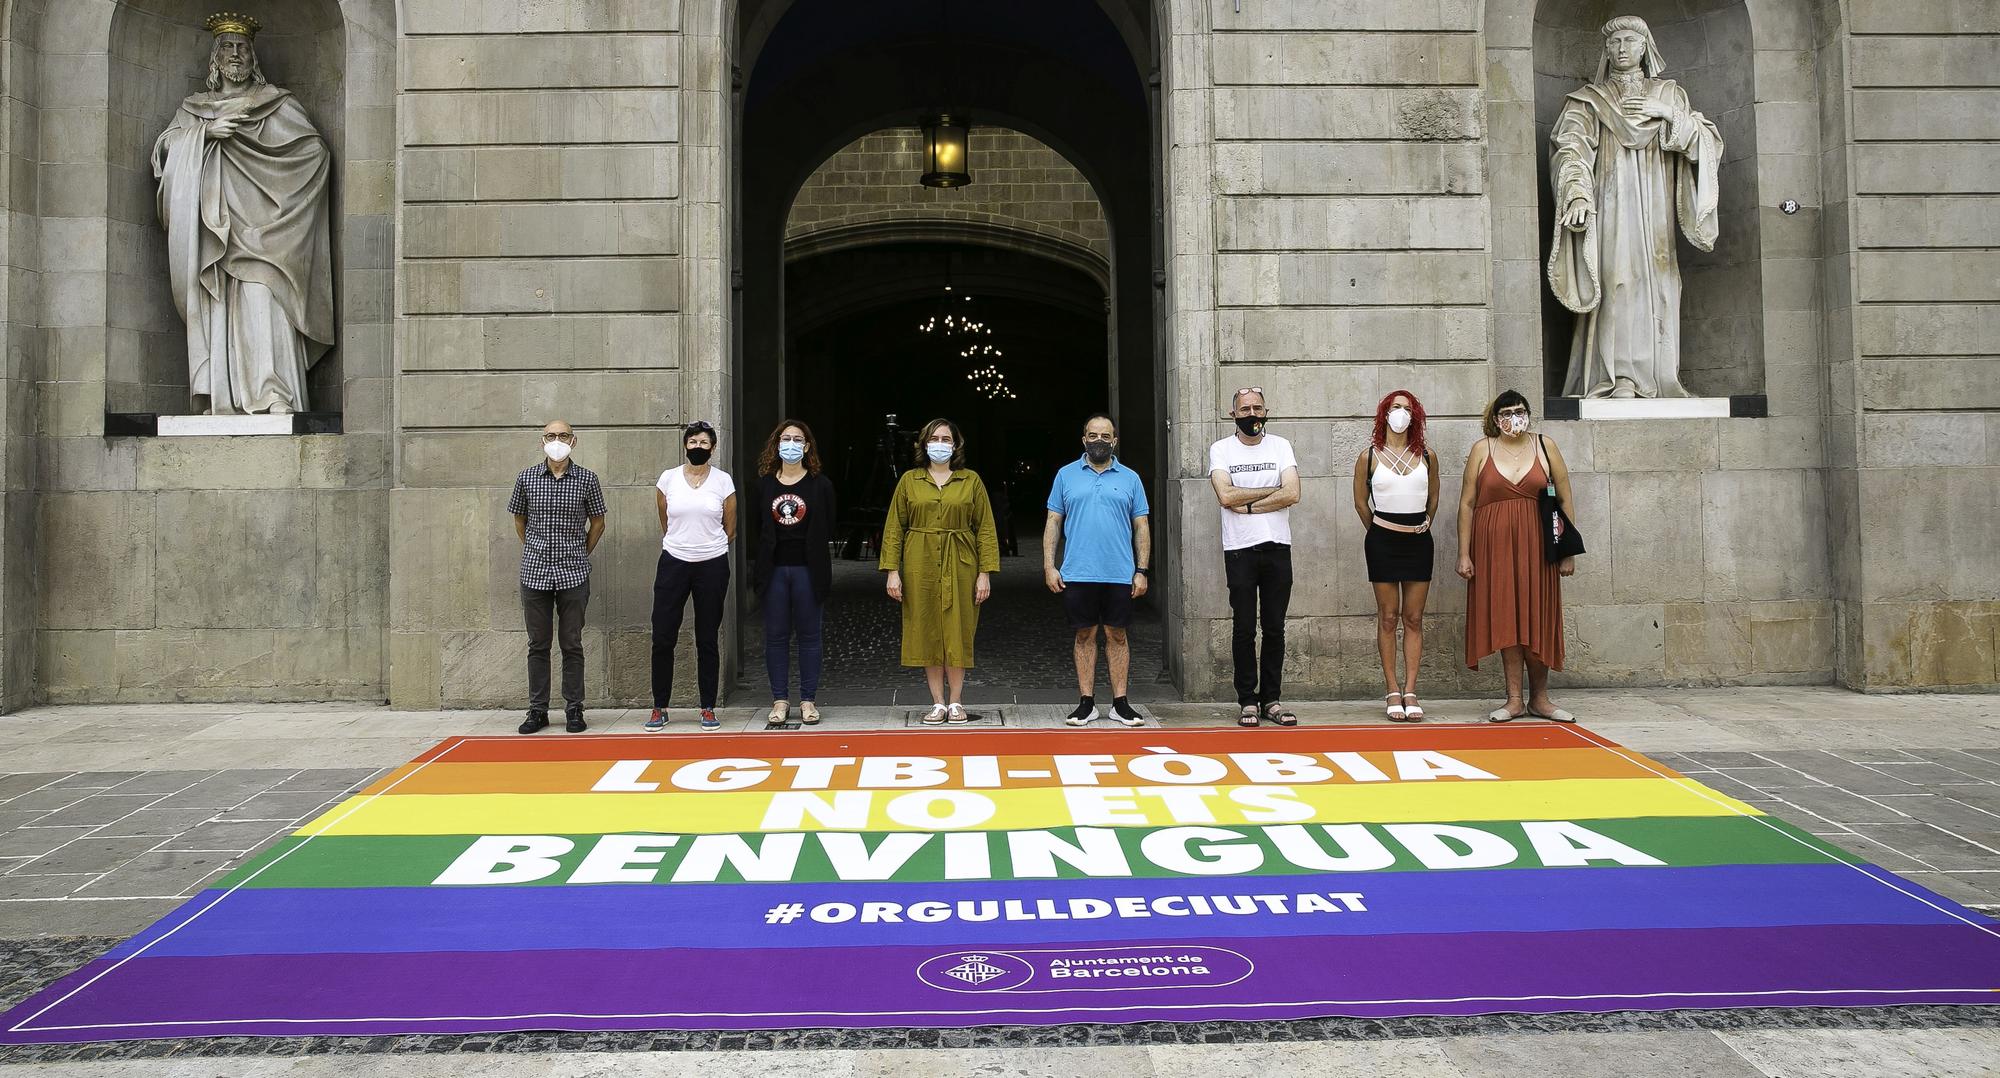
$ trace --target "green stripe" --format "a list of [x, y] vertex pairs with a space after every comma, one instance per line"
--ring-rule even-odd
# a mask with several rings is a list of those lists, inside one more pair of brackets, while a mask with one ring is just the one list
[[[224, 880], [221, 887], [310, 888], [427, 886], [471, 844], [477, 836], [318, 836], [296, 853], [289, 852], [307, 840], [289, 837]], [[1858, 863], [1862, 861], [1771, 817], [1651, 817], [1587, 821], [1583, 826], [1676, 867], [1734, 864], [1825, 863], [1831, 856]], [[944, 880], [943, 843], [934, 840], [903, 864], [891, 879], [899, 883]], [[1248, 875], [1290, 875], [1312, 873], [1285, 860], [1263, 827], [1235, 826], [1228, 828], [1265, 848], [1264, 865]], [[1181, 876], [1148, 861], [1139, 848], [1145, 836], [1160, 829], [1115, 829], [1135, 876], [1145, 878]], [[833, 882], [839, 880], [820, 845], [809, 835], [802, 849], [793, 879], [799, 882]], [[1462, 824], [1506, 838], [1521, 854], [1510, 868], [1542, 867], [1517, 820]], [[563, 869], [528, 886], [564, 882], [600, 836], [569, 835], [576, 849], [559, 859]], [[1005, 832], [987, 832], [994, 879], [1012, 878]], [[1398, 859], [1379, 871], [1422, 871], [1425, 867], [1377, 826], [1369, 828]], [[657, 879], [667, 880], [686, 851], [687, 838], [664, 854]], [[1331, 855], [1339, 855], [1316, 825], [1303, 825]], [[886, 835], [866, 833], [868, 849], [875, 850]], [[1058, 861], [1062, 879], [1085, 876]], [[1074, 842], [1075, 828], [1056, 828], [1050, 832]], [[733, 869], [725, 868], [719, 882], [742, 882]], [[753, 848], [760, 846], [764, 835], [743, 836]]]

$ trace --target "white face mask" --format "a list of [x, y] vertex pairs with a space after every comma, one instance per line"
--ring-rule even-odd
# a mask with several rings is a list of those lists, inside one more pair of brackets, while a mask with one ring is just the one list
[[1405, 433], [1411, 424], [1412, 416], [1410, 410], [1400, 407], [1389, 409], [1386, 419], [1389, 429], [1397, 433]]
[[1501, 417], [1500, 426], [1503, 432], [1516, 435], [1523, 433], [1528, 429], [1530, 420], [1528, 416], [1519, 414]]
[[949, 461], [953, 454], [953, 444], [940, 441], [932, 441], [927, 443], [926, 450], [928, 458], [933, 462], [942, 463]]
[[566, 442], [558, 441], [545, 441], [544, 446], [544, 452], [551, 461], [559, 463], [567, 460], [572, 451], [572, 446]]

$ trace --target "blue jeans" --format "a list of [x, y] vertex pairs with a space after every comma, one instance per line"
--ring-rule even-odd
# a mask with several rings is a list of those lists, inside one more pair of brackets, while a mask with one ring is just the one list
[[774, 566], [763, 598], [765, 659], [773, 700], [788, 700], [790, 642], [796, 634], [799, 653], [801, 701], [814, 701], [821, 676], [823, 650], [821, 608], [814, 596], [808, 572], [805, 566]]

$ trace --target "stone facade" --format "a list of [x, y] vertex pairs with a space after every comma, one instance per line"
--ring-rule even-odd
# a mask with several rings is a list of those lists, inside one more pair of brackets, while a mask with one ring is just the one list
[[[1171, 664], [1190, 698], [1227, 689], [1227, 619], [1204, 454], [1231, 386], [1262, 384], [1305, 472], [1291, 638], [1294, 696], [1375, 692], [1374, 627], [1347, 478], [1377, 398], [1396, 387], [1423, 397], [1447, 471], [1440, 551], [1450, 551], [1458, 471], [1485, 400], [1511, 386], [1539, 403], [1552, 381], [1540, 262], [1549, 227], [1540, 137], [1554, 80], [1575, 78], [1595, 21], [1618, 12], [1648, 17], [1696, 106], [1719, 121], [1729, 148], [1720, 247], [1689, 268], [1691, 389], [1765, 398], [1765, 417], [1541, 423], [1570, 458], [1589, 553], [1567, 591], [1573, 684], [1838, 682], [1872, 690], [1996, 687], [2000, 607], [2000, 204], [2000, 7], [1985, 0], [1163, 0], [1106, 5], [1157, 58], [1156, 400], [1164, 423], [1152, 482]], [[558, 416], [579, 427], [578, 459], [604, 476], [612, 511], [586, 637], [594, 700], [643, 698], [655, 529], [648, 490], [690, 416], [719, 422], [725, 468], [746, 463], [730, 419], [742, 395], [735, 300], [737, 69], [786, 6], [709, 0], [245, 0], [233, 5], [278, 28], [263, 59], [273, 80], [299, 89], [336, 148], [340, 347], [315, 372], [314, 391], [341, 411], [343, 434], [261, 439], [108, 438], [106, 413], [173, 410], [181, 397], [144, 150], [190, 77], [205, 8], [188, 0], [10, 0], [4, 5], [0, 409], [0, 701], [351, 698], [423, 707], [513, 703], [522, 644], [506, 486], [535, 456], [534, 426]], [[1081, 172], [987, 192], [961, 220], [916, 201], [894, 214], [828, 192], [892, 188], [902, 198], [901, 134], [880, 120], [838, 135], [792, 218], [792, 240], [811, 243], [889, 220], [1005, 226], [1116, 264], [1117, 207], [1087, 198]], [[1442, 552], [1425, 664], [1434, 689], [1491, 689], [1499, 674], [1459, 663], [1461, 590]], [[1025, 134], [990, 146], [1056, 171], [1063, 158]]]

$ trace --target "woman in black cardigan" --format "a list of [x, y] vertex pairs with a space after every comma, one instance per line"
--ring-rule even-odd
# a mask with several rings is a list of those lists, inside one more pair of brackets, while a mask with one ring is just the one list
[[815, 702], [822, 666], [822, 609], [831, 588], [830, 544], [836, 517], [834, 485], [822, 473], [815, 440], [805, 422], [785, 419], [770, 433], [759, 459], [756, 498], [750, 517], [756, 530], [755, 586], [763, 601], [765, 659], [774, 701], [767, 719], [768, 726], [782, 725], [789, 715], [790, 642], [796, 636], [799, 653], [802, 723], [812, 726], [821, 720]]

